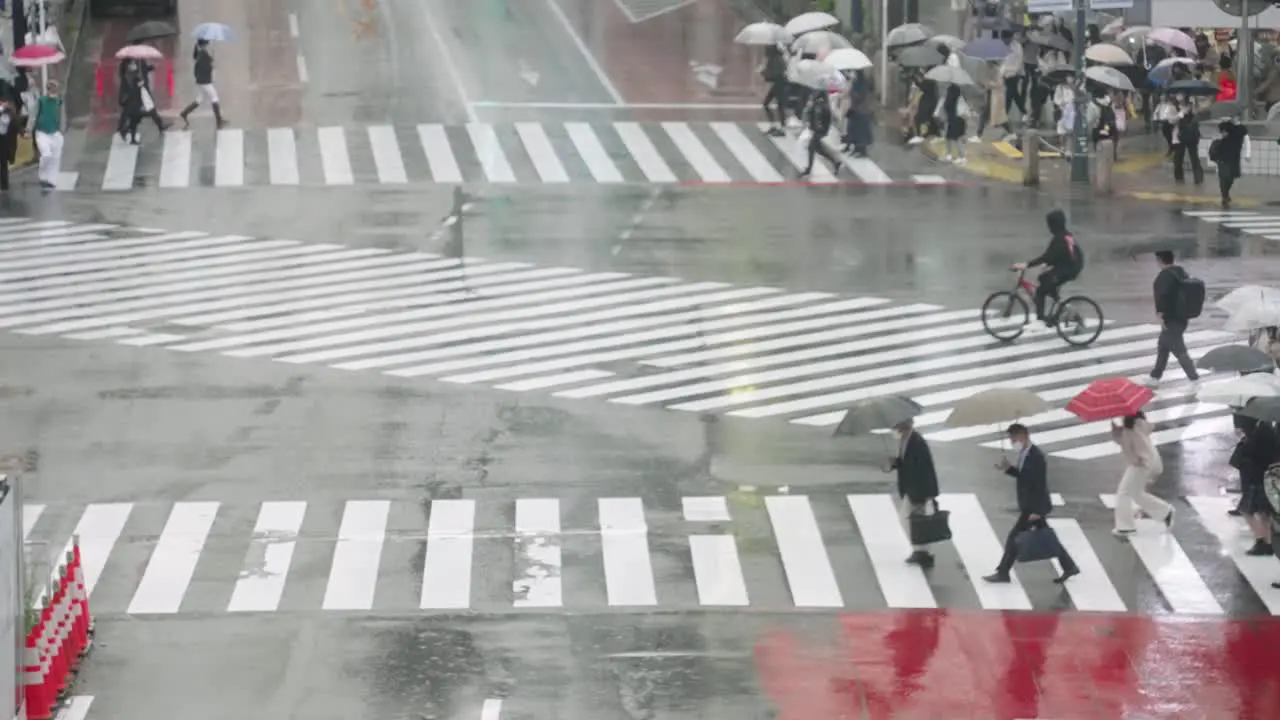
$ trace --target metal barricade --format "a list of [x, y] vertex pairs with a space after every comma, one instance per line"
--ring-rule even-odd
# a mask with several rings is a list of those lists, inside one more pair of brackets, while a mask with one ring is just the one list
[[18, 714], [24, 698], [23, 658], [26, 638], [26, 586], [21, 493], [17, 476], [0, 476], [0, 599], [0, 681], [4, 687], [0, 692], [12, 708], [6, 708], [4, 718], [12, 717]]

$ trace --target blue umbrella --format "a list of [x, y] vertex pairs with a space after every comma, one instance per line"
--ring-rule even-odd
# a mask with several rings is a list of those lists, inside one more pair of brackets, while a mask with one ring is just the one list
[[965, 46], [962, 51], [967, 56], [986, 61], [1002, 60], [1008, 55], [1010, 50], [1009, 46], [999, 39], [991, 38], [973, 40]]
[[197, 40], [201, 40], [215, 42], [230, 42], [234, 41], [234, 34], [231, 28], [224, 24], [213, 22], [199, 24], [193, 31], [193, 35]]

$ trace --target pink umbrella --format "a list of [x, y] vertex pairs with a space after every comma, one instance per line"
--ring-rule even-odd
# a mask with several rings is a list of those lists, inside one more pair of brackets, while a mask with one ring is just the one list
[[160, 51], [153, 47], [145, 45], [126, 45], [116, 52], [115, 58], [120, 59], [153, 60], [159, 60], [165, 57]]
[[1147, 42], [1159, 44], [1180, 49], [1190, 54], [1197, 51], [1194, 39], [1185, 33], [1172, 28], [1162, 27], [1151, 31], [1147, 36]]
[[65, 58], [64, 53], [54, 48], [42, 45], [28, 45], [14, 51], [12, 55], [11, 64], [18, 67], [42, 67], [58, 63]]

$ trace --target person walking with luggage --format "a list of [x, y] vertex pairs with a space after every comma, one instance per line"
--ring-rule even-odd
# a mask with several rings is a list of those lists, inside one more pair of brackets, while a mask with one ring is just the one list
[[[1002, 557], [994, 573], [985, 577], [985, 581], [992, 583], [1011, 583], [1010, 573], [1018, 555], [1018, 538], [1025, 531], [1047, 529], [1047, 516], [1053, 510], [1047, 480], [1047, 463], [1044, 453], [1031, 442], [1029, 428], [1019, 423], [1014, 423], [1007, 428], [1007, 435], [1018, 455], [1015, 463], [1010, 463], [1007, 458], [1002, 458], [997, 468], [1016, 480], [1016, 493], [1019, 515], [1007, 536]], [[1063, 573], [1053, 581], [1061, 585], [1081, 571], [1068, 552], [1059, 543], [1056, 556]]]
[[1113, 533], [1119, 537], [1128, 537], [1135, 532], [1135, 505], [1151, 518], [1162, 520], [1166, 527], [1171, 527], [1175, 511], [1167, 502], [1147, 491], [1147, 487], [1163, 472], [1162, 460], [1150, 438], [1152, 428], [1144, 413], [1139, 412], [1134, 415], [1124, 417], [1121, 425], [1111, 425], [1111, 437], [1120, 447], [1127, 464], [1116, 492]]
[[1174, 252], [1162, 250], [1155, 253], [1160, 268], [1153, 285], [1155, 312], [1162, 326], [1157, 345], [1157, 355], [1155, 364], [1144, 384], [1153, 389], [1158, 388], [1171, 354], [1177, 359], [1187, 378], [1194, 383], [1199, 380], [1198, 373], [1185, 345], [1184, 336], [1190, 320], [1200, 315], [1205, 297], [1205, 287], [1202, 281], [1191, 278], [1183, 268], [1175, 263]]
[[[911, 536], [911, 516], [931, 516], [937, 512], [937, 499], [939, 488], [935, 467], [929, 446], [923, 436], [915, 430], [910, 420], [893, 427], [899, 441], [897, 454], [888, 469], [897, 472], [897, 489], [899, 514], [905, 529]], [[907, 563], [929, 568], [935, 564], [935, 558], [925, 545], [913, 545], [913, 553], [906, 559]]]

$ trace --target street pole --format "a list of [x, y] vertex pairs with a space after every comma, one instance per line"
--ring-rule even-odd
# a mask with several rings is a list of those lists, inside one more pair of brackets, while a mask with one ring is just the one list
[[1238, 37], [1237, 50], [1239, 56], [1237, 66], [1241, 75], [1237, 81], [1237, 94], [1242, 109], [1241, 114], [1243, 122], [1251, 119], [1252, 99], [1251, 83], [1254, 61], [1250, 24], [1250, 0], [1242, 0], [1241, 17], [1241, 26]]
[[[46, 0], [36, 0], [39, 4], [39, 33], [37, 36], [37, 43], [43, 42], [45, 38], [45, 33], [47, 29], [46, 10]], [[41, 66], [41, 82], [40, 89], [38, 94], [44, 94], [48, 85], [48, 70], [47, 66]]]
[[24, 47], [27, 30], [25, 6], [25, 0], [13, 0], [11, 11], [14, 50]]
[[[1088, 153], [1090, 145], [1087, 120], [1088, 96], [1086, 90], [1085, 65], [1086, 15], [1087, 0], [1076, 0], [1076, 18], [1074, 34], [1074, 44], [1075, 94], [1074, 100], [1075, 112], [1073, 135], [1073, 149], [1071, 165], [1071, 181], [1076, 182], [1090, 182]], [[1024, 149], [1024, 152], [1038, 152], [1038, 148]]]
[[888, 16], [889, 0], [882, 0], [880, 14], [881, 44], [882, 57], [880, 71], [881, 108], [888, 106], [889, 74], [888, 69], [889, 61], [887, 39], [889, 30], [888, 23]]

